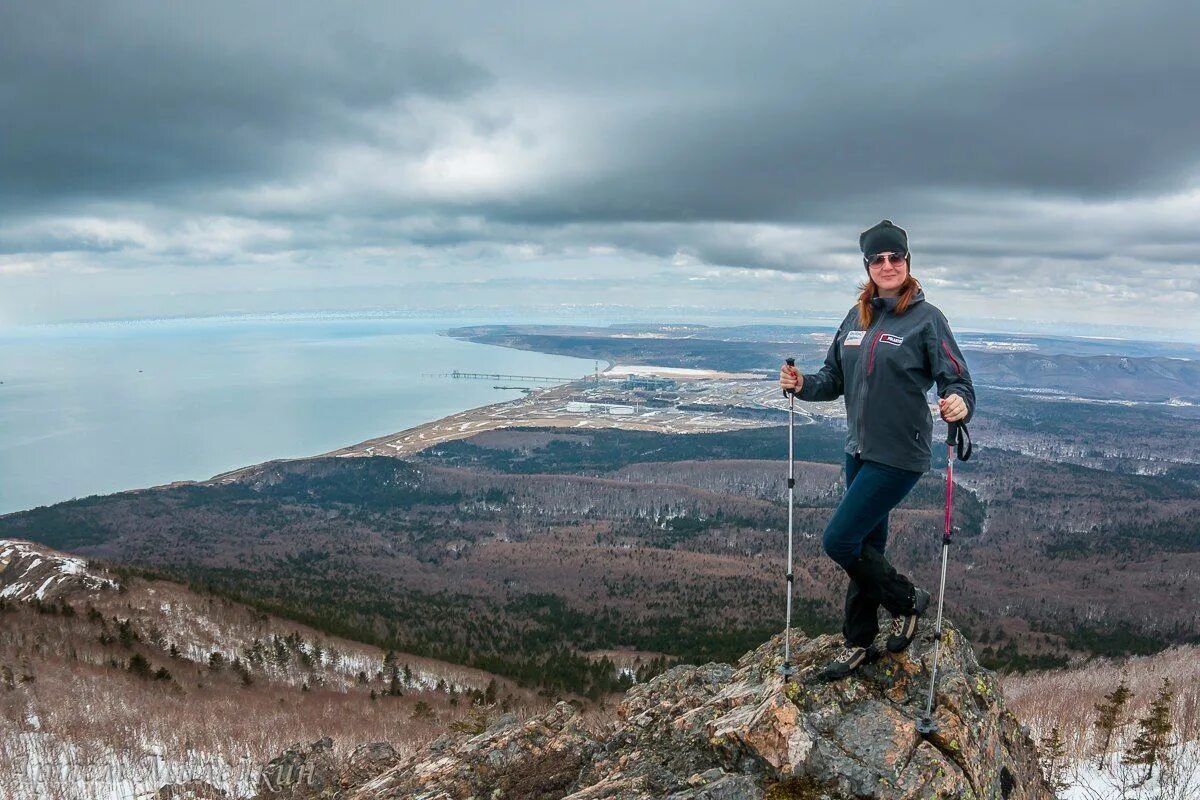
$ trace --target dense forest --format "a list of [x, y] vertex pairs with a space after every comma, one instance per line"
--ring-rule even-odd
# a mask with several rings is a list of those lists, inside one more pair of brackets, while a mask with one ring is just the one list
[[[620, 647], [661, 654], [659, 668], [678, 662], [732, 661], [781, 627], [786, 543], [785, 428], [767, 428], [725, 433], [682, 435], [617, 430], [507, 429], [437, 446], [408, 461], [385, 457], [311, 459], [263, 465], [232, 481], [161, 488], [79, 500], [0, 518], [0, 536], [25, 538], [190, 584], [347, 638], [485, 669], [548, 692], [573, 691], [595, 697], [624, 686], [630, 678], [586, 653]], [[992, 666], [1021, 669], [1064, 663], [1072, 654], [1144, 652], [1195, 639], [1200, 552], [1187, 520], [1199, 517], [1194, 487], [1171, 479], [1114, 473], [991, 448], [956, 469], [955, 524], [947, 612], [966, 632], [978, 631], [982, 658]], [[841, 493], [841, 432], [831, 426], [809, 424], [798, 442], [795, 623], [811, 634], [836, 629], [846, 578], [819, 549], [822, 529]], [[928, 586], [936, 584], [945, 475], [931, 470], [893, 516], [888, 549], [896, 563]], [[1164, 608], [1163, 596], [1182, 601]]]

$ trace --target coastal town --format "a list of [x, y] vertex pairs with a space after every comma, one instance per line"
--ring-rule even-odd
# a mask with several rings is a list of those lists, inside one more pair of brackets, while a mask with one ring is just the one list
[[[615, 365], [596, 375], [555, 387], [531, 390], [523, 397], [454, 414], [426, 424], [327, 453], [334, 456], [408, 456], [432, 446], [485, 431], [520, 426], [588, 429], [613, 428], [671, 433], [699, 433], [771, 426], [786, 423], [789, 402], [781, 393], [773, 375], [662, 367]], [[796, 425], [811, 424], [821, 418], [844, 417], [845, 409], [840, 401], [795, 405]]]

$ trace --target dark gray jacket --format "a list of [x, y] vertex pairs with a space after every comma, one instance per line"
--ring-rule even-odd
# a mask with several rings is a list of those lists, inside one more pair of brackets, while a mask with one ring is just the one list
[[958, 393], [966, 402], [968, 413], [963, 422], [969, 422], [975, 411], [975, 394], [967, 365], [942, 312], [924, 299], [924, 293], [919, 288], [904, 315], [894, 313], [897, 298], [873, 298], [875, 314], [868, 330], [860, 329], [857, 306], [853, 307], [839, 327], [822, 368], [816, 374], [805, 374], [799, 399], [811, 401], [831, 401], [844, 394], [848, 427], [846, 452], [868, 460], [911, 471], [924, 472], [931, 468], [932, 413], [926, 395], [936, 381], [939, 397]]

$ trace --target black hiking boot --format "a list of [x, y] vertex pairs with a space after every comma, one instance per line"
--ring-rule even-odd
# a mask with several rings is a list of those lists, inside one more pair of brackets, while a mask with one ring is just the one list
[[881, 654], [874, 644], [864, 647], [846, 644], [838, 652], [832, 661], [825, 665], [819, 674], [820, 679], [831, 681], [843, 679], [863, 665], [872, 663], [880, 658]]
[[893, 653], [903, 652], [911, 643], [915, 637], [920, 617], [928, 607], [930, 603], [930, 594], [919, 587], [915, 587], [912, 602], [912, 609], [909, 613], [896, 616], [893, 621], [893, 632], [886, 641], [887, 650]]

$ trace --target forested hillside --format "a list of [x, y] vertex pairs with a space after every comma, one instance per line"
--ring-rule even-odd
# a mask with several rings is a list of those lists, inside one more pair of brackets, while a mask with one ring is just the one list
[[[348, 638], [486, 669], [552, 691], [576, 690], [597, 697], [628, 680], [584, 653], [621, 646], [693, 662], [734, 658], [781, 626], [786, 519], [781, 454], [783, 429], [683, 436], [614, 430], [583, 432], [506, 430], [439, 446], [410, 461], [382, 457], [310, 459], [263, 466], [229, 482], [155, 489], [76, 501], [0, 518], [0, 531], [185, 581]], [[960, 529], [947, 584], [949, 613], [969, 630], [977, 630], [985, 662], [1016, 669], [1065, 663], [1072, 654], [1144, 652], [1195, 639], [1199, 556], [1191, 533], [1199, 501], [1189, 484], [1060, 464], [989, 448], [957, 470], [956, 523]], [[796, 623], [813, 633], [835, 628], [846, 579], [820, 550], [820, 535], [840, 492], [840, 470], [833, 462], [798, 463]], [[944, 477], [931, 471], [893, 516], [890, 549], [899, 565], [930, 587], [936, 583]], [[800, 454], [837, 456], [840, 433], [809, 425]]]

